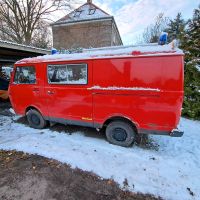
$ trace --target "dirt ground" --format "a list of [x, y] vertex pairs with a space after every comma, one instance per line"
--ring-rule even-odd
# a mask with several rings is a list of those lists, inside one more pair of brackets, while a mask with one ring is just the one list
[[[81, 200], [145, 200], [156, 200], [162, 198], [156, 198], [150, 195], [136, 194], [121, 190], [117, 184], [112, 180], [104, 180], [91, 173], [82, 171], [78, 169], [73, 169], [69, 166], [65, 164], [61, 164], [60, 162], [35, 155], [29, 155], [21, 152], [9, 151], [0, 151], [0, 199], [3, 200]], [[124, 190], [128, 183], [124, 181]]]

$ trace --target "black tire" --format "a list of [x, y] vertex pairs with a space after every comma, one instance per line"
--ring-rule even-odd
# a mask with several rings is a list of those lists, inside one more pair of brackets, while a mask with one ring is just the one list
[[113, 121], [107, 126], [106, 131], [106, 136], [108, 141], [113, 144], [125, 147], [128, 147], [135, 142], [136, 136], [136, 132], [133, 127], [129, 123], [121, 121]]
[[47, 122], [40, 113], [36, 110], [34, 110], [32, 109], [28, 111], [26, 115], [27, 117], [27, 119], [29, 123], [30, 127], [37, 129], [42, 129], [46, 127], [47, 123]]

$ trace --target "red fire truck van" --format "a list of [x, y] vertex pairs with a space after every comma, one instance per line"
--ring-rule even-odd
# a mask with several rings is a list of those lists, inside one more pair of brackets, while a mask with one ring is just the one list
[[162, 46], [153, 44], [139, 46], [117, 47], [104, 48], [84, 50], [80, 53], [48, 55], [34, 58], [29, 58], [19, 61], [15, 64], [9, 88], [9, 95], [13, 108], [17, 114], [26, 116], [31, 127], [41, 129], [45, 127], [48, 122], [85, 126], [100, 129], [104, 127], [108, 141], [114, 144], [124, 146], [130, 146], [135, 140], [137, 134], [150, 134], [167, 135], [177, 137], [183, 136], [183, 133], [177, 129], [181, 114], [184, 93], [183, 89], [184, 75], [184, 69], [183, 54], [181, 50], [170, 45], [164, 45]]

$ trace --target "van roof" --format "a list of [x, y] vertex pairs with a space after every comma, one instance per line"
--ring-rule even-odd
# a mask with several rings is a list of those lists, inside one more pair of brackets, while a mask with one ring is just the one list
[[37, 63], [42, 62], [64, 61], [83, 60], [111, 58], [134, 57], [149, 56], [153, 56], [174, 55], [183, 55], [183, 51], [180, 49], [175, 47], [174, 43], [171, 43], [166, 45], [150, 44], [134, 46], [123, 46], [107, 47], [99, 48], [87, 49], [83, 49], [81, 53], [63, 54], [58, 54], [41, 56], [30, 58], [26, 58], [19, 61], [15, 64]]

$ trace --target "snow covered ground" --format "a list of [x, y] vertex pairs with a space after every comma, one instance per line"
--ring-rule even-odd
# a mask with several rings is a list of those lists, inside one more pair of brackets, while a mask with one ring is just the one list
[[83, 132], [74, 132], [70, 134], [56, 132], [48, 129], [42, 130], [37, 130], [30, 128], [25, 125], [14, 122], [12, 118], [0, 116], [0, 149], [9, 150], [15, 149], [21, 151], [33, 154], [38, 154], [49, 158], [53, 158], [62, 162], [70, 164], [73, 168], [77, 167], [87, 171], [91, 171], [104, 178], [112, 178], [119, 183], [123, 187], [124, 180], [127, 179], [129, 184], [128, 189], [134, 192], [150, 193], [171, 200], [200, 200], [200, 122], [189, 120], [182, 118], [180, 127], [185, 133], [182, 138], [174, 138], [163, 136], [150, 136], [154, 144], [159, 145], [159, 149], [145, 149], [135, 146], [128, 148], [119, 147], [109, 144], [105, 139], [85, 136]]

